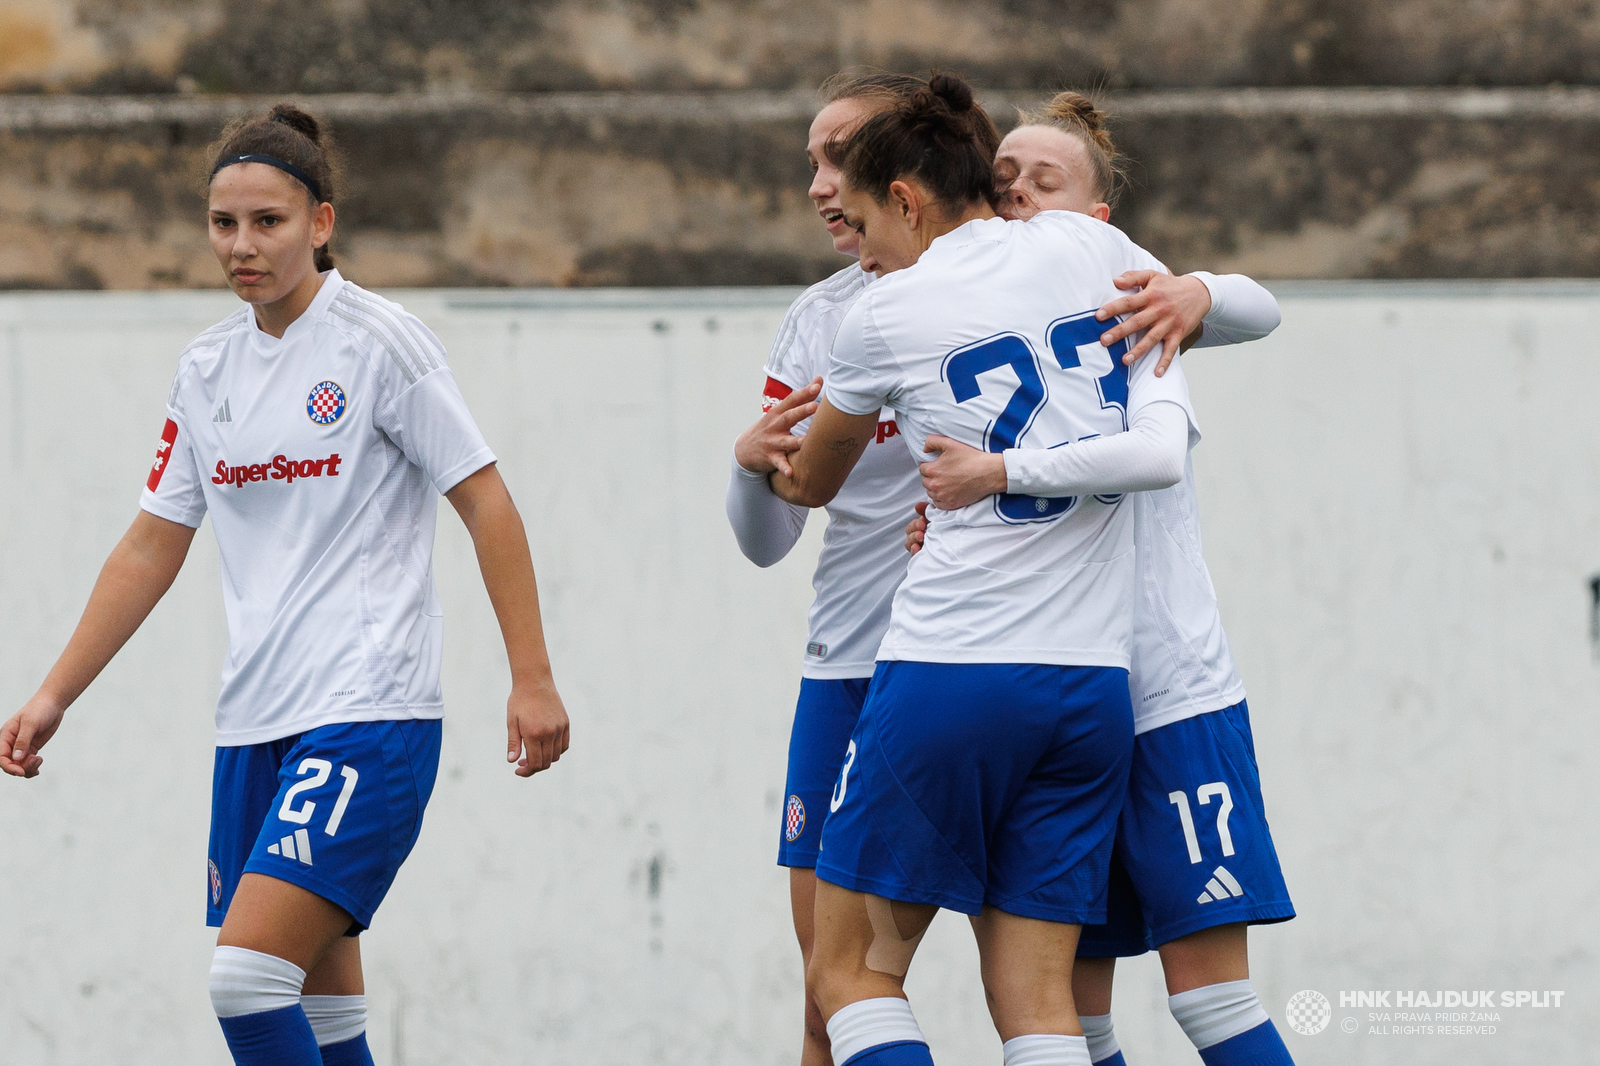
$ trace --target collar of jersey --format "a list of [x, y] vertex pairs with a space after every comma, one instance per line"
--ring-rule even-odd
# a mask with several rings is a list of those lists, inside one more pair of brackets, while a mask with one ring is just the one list
[[259, 345], [272, 351], [291, 342], [301, 334], [311, 330], [317, 321], [321, 319], [332, 302], [346, 283], [336, 268], [322, 273], [323, 282], [316, 296], [307, 308], [286, 330], [282, 338], [274, 338], [260, 329], [253, 313], [247, 317], [254, 341]]

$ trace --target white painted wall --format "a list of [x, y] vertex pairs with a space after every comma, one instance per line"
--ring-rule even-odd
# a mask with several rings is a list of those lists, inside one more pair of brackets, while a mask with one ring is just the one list
[[[1268, 342], [1187, 357], [1206, 440], [1197, 453], [1209, 558], [1250, 694], [1266, 795], [1300, 919], [1254, 936], [1255, 982], [1301, 1064], [1579, 1063], [1599, 1022], [1600, 871], [1594, 835], [1600, 669], [1590, 656], [1588, 578], [1600, 570], [1599, 284], [1283, 287], [1284, 326]], [[798, 1058], [800, 975], [776, 848], [785, 749], [820, 521], [788, 561], [761, 572], [739, 557], [721, 512], [730, 440], [755, 410], [761, 363], [789, 291], [401, 294], [438, 332], [528, 522], [559, 681], [574, 719], [574, 748], [551, 774], [516, 780], [503, 762], [504, 657], [464, 532], [445, 507], [436, 561], [448, 624], [445, 756], [425, 833], [364, 943], [380, 1064], [790, 1064]], [[175, 590], [68, 718], [37, 781], [0, 780], [0, 1061], [7, 1064], [226, 1063], [204, 987], [212, 937], [203, 924], [212, 706], [225, 641], [214, 541], [203, 532]], [[0, 519], [0, 702], [7, 713], [29, 695], [70, 632], [101, 561], [134, 513], [178, 349], [232, 306], [225, 294], [0, 296], [3, 515]], [[998, 1062], [964, 921], [948, 914], [935, 923], [909, 985], [941, 1063]], [[1495, 1036], [1370, 1036], [1365, 1012], [1338, 1007], [1341, 989], [1564, 990], [1561, 1008], [1501, 1010]], [[1198, 1061], [1166, 1011], [1155, 960], [1125, 963], [1115, 1016], [1131, 1064]], [[1282, 1006], [1301, 988], [1332, 997], [1334, 1026], [1315, 1037], [1287, 1033]]]

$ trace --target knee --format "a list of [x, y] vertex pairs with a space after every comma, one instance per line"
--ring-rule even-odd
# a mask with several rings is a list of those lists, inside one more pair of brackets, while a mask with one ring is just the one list
[[824, 1047], [828, 1047], [830, 1043], [826, 1023], [820, 1007], [815, 999], [808, 991], [805, 1003], [805, 1014], [804, 1021], [806, 1034], [810, 1039]]
[[209, 977], [210, 995], [217, 1017], [224, 1018], [263, 1013], [293, 1006], [299, 1002], [306, 974], [297, 965], [280, 958], [240, 947], [218, 946], [215, 951]]
[[813, 1014], [819, 1027], [825, 1032], [825, 1016], [850, 999], [851, 983], [834, 967], [828, 965], [827, 960], [814, 955], [806, 969], [807, 1025], [811, 1026]]

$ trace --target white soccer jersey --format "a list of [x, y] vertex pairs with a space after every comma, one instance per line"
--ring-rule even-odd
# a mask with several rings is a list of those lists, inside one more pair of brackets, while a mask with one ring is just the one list
[[1187, 718], [1232, 706], [1245, 698], [1245, 688], [1237, 670], [1222, 623], [1215, 591], [1202, 552], [1197, 498], [1191, 461], [1186, 463], [1184, 478], [1171, 488], [1134, 494], [1137, 570], [1133, 664], [1129, 679], [1137, 734]]
[[260, 743], [336, 722], [442, 717], [440, 678], [442, 623], [431, 564], [438, 495], [494, 461], [445, 363], [445, 351], [429, 330], [397, 305], [329, 273], [310, 307], [277, 340], [259, 329], [248, 305], [200, 335], [181, 355], [156, 460], [140, 500], [144, 511], [195, 528], [209, 512], [218, 542], [230, 643], [217, 709], [218, 746]]
[[[1048, 211], [1025, 223], [973, 221], [934, 241], [915, 266], [885, 277], [860, 299], [840, 327], [825, 387], [830, 402], [847, 413], [865, 414], [885, 404], [893, 407], [914, 459], [923, 457], [926, 438], [936, 432], [983, 450], [1050, 448], [1124, 431], [1141, 406], [1164, 401], [1179, 405], [1195, 425], [1180, 364], [1157, 379], [1152, 359], [1127, 368], [1097, 340], [1104, 327], [1094, 319], [1094, 310], [1120, 294], [1110, 279], [1128, 269], [1160, 269], [1160, 264], [1113, 227], [1081, 215]], [[926, 540], [899, 588], [879, 658], [940, 662], [1000, 662], [1129, 667], [1134, 590], [1133, 509], [1122, 496], [1048, 499], [1006, 494], [951, 513], [930, 508]]]
[[[829, 521], [813, 580], [816, 595], [810, 610], [808, 640], [802, 675], [819, 679], [869, 677], [874, 672], [878, 649], [888, 625], [894, 594], [906, 572], [909, 559], [902, 533], [914, 503], [924, 499], [917, 465], [898, 439], [899, 430], [893, 410], [882, 410], [874, 438], [836, 497], [826, 507]], [[874, 277], [854, 264], [806, 290], [786, 314], [766, 366], [765, 406], [769, 406], [828, 371], [830, 347], [842, 319]], [[809, 419], [795, 428], [800, 435], [809, 427]]]

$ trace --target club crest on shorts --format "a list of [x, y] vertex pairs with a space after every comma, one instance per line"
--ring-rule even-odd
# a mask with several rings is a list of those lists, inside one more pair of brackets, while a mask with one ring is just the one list
[[800, 836], [804, 829], [806, 820], [805, 809], [803, 803], [798, 795], [791, 794], [787, 799], [785, 818], [785, 837], [787, 842], [793, 842]]
[[219, 905], [222, 886], [220, 872], [214, 860], [208, 860], [208, 872], [211, 902], [213, 906]]
[[332, 381], [322, 381], [313, 387], [308, 395], [307, 412], [311, 420], [318, 425], [330, 425], [338, 421], [346, 409], [346, 397], [340, 385]]

